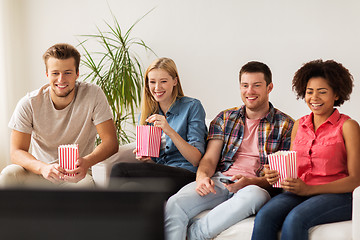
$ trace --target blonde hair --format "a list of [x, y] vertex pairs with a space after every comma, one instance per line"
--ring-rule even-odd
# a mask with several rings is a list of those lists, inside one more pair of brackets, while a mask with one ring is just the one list
[[179, 98], [183, 97], [184, 95], [180, 82], [180, 80], [175, 62], [169, 58], [159, 58], [151, 63], [151, 64], [147, 69], [145, 73], [144, 80], [144, 84], [143, 95], [141, 104], [141, 108], [140, 125], [144, 125], [146, 124], [145, 120], [151, 115], [159, 112], [159, 105], [152, 95], [149, 88], [149, 81], [148, 76], [149, 72], [155, 69], [161, 69], [167, 72], [173, 79], [177, 79], [177, 83], [174, 87], [172, 94], [172, 104]]

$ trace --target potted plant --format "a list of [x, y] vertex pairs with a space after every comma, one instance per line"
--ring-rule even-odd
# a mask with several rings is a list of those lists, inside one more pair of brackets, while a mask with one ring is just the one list
[[[132, 50], [136, 46], [140, 46], [145, 50], [150, 51], [156, 55], [151, 48], [146, 45], [142, 39], [130, 37], [131, 32], [137, 23], [149, 13], [153, 10], [151, 10], [139, 19], [127, 30], [123, 32], [116, 18], [112, 12], [113, 26], [105, 21], [107, 27], [104, 31], [97, 27], [97, 33], [89, 35], [81, 35], [79, 36], [87, 38], [79, 43], [84, 51], [82, 62], [83, 66], [87, 67], [90, 71], [84, 75], [84, 81], [89, 80], [95, 83], [103, 89], [111, 108], [119, 142], [121, 144], [129, 143], [132, 138], [125, 130], [126, 123], [130, 120], [131, 124], [135, 124], [135, 115], [134, 110], [138, 108], [141, 100], [141, 94], [143, 74], [141, 63], [137, 54]], [[90, 51], [86, 44], [90, 41], [94, 41], [101, 46], [102, 51]], [[99, 144], [100, 139], [97, 139], [97, 144]]]

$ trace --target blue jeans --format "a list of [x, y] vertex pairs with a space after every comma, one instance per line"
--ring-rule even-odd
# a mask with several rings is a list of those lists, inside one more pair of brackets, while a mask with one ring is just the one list
[[352, 217], [352, 193], [334, 194], [323, 194], [307, 197], [303, 197], [289, 192], [285, 192], [271, 199], [266, 205], [261, 208], [256, 217], [252, 236], [252, 240], [261, 240], [265, 239], [270, 240], [277, 240], [278, 233], [281, 229], [281, 239], [288, 240], [308, 240], [308, 231], [311, 227], [322, 224], [350, 220]]
[[[196, 185], [196, 181], [185, 186], [176, 194], [171, 197], [166, 204], [165, 213], [165, 229], [166, 239], [171, 240], [184, 240], [186, 237], [191, 240], [211, 239], [229, 227], [249, 216], [254, 214], [270, 199], [270, 195], [266, 190], [254, 185], [250, 185], [245, 187], [234, 194], [228, 191], [225, 187], [219, 180], [220, 177], [226, 177], [220, 173], [216, 173], [212, 179], [215, 184], [216, 194], [211, 193], [202, 197], [195, 191]], [[195, 219], [191, 222], [192, 218], [201, 212], [208, 209], [212, 209], [207, 215], [199, 219]]]

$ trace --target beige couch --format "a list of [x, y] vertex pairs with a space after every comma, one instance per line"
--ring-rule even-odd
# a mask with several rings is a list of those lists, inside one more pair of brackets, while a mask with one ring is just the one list
[[[353, 217], [352, 221], [347, 221], [316, 226], [310, 229], [310, 240], [346, 240], [351, 239], [356, 240], [360, 240], [360, 186], [354, 191], [353, 210]], [[118, 152], [110, 158], [102, 162], [97, 164], [92, 167], [93, 175], [96, 184], [101, 187], [106, 187], [108, 183], [111, 169], [114, 164], [118, 162], [137, 162], [133, 153], [132, 152], [135, 147], [135, 143], [131, 143], [120, 147]], [[219, 240], [248, 239], [251, 239], [251, 235], [253, 227], [253, 223], [254, 217], [250, 217], [236, 224], [224, 231], [214, 239]], [[200, 217], [207, 214], [208, 210], [199, 214], [198, 217]]]

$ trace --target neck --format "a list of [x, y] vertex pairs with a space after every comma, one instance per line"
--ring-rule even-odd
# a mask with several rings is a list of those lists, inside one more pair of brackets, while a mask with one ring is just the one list
[[253, 110], [246, 108], [246, 117], [249, 119], [258, 119], [263, 117], [269, 112], [270, 108], [269, 104], [266, 104], [263, 108], [259, 109]]
[[50, 96], [56, 110], [61, 110], [65, 108], [71, 103], [75, 96], [75, 91], [72, 91], [68, 96], [64, 97], [60, 97], [56, 96], [56, 94], [52, 92], [51, 91]]
[[335, 109], [329, 114], [323, 115], [319, 115], [313, 114], [313, 119], [312, 119], [313, 121], [314, 129], [316, 132], [316, 129], [320, 126], [332, 115], [335, 110]]
[[163, 113], [166, 114], [167, 112], [170, 108], [172, 104], [172, 102], [168, 101], [170, 102], [165, 102], [159, 103], [159, 105]]

